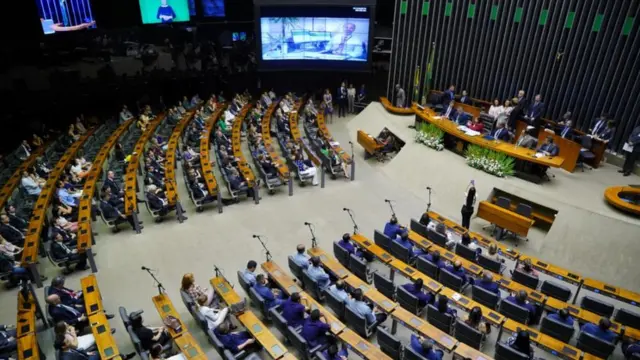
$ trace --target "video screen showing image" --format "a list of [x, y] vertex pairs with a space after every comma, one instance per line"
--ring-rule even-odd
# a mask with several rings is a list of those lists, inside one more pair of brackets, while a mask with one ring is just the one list
[[367, 62], [367, 57], [370, 24], [368, 18], [337, 17], [260, 17], [262, 52], [262, 60], [323, 60], [354, 61]]
[[224, 0], [202, 0], [203, 16], [208, 17], [225, 17], [225, 5]]
[[143, 24], [164, 24], [178, 22], [185, 22], [190, 20], [190, 12], [188, 0], [139, 0], [139, 2]]
[[191, 17], [195, 17], [196, 15], [196, 0], [188, 0], [189, 12], [189, 13]]
[[44, 34], [48, 35], [60, 32], [76, 31], [91, 28], [96, 28], [95, 22], [93, 18], [92, 10], [90, 0], [35, 0]]

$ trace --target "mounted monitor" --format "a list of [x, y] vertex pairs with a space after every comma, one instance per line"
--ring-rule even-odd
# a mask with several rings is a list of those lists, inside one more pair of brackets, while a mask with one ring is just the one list
[[139, 3], [143, 24], [166, 24], [178, 22], [186, 22], [190, 20], [190, 9], [188, 0], [139, 0]]
[[65, 32], [82, 30], [90, 28], [96, 28], [90, 0], [35, 0], [44, 34], [48, 35], [60, 32]]
[[201, 0], [202, 8], [202, 17], [225, 17], [225, 4], [224, 0]]

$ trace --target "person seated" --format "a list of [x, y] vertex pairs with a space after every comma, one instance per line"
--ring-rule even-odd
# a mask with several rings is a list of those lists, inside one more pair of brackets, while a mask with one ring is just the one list
[[19, 230], [25, 232], [28, 226], [28, 218], [25, 218], [17, 213], [16, 208], [14, 205], [8, 203], [5, 207], [5, 214], [8, 216], [10, 225]]
[[569, 326], [573, 326], [574, 322], [574, 318], [570, 315], [568, 309], [560, 309], [560, 310], [554, 313], [548, 313], [547, 318], [551, 319]]
[[257, 267], [257, 262], [253, 260], [249, 260], [246, 267], [247, 268], [242, 271], [241, 275], [244, 281], [251, 287], [253, 287], [257, 282], [256, 276], [255, 272]]
[[475, 282], [474, 285], [475, 285], [483, 289], [498, 295], [500, 295], [500, 291], [498, 283], [494, 282], [492, 273], [488, 271], [483, 271], [483, 274], [480, 280]]
[[519, 146], [530, 149], [535, 149], [538, 141], [533, 135], [535, 128], [532, 126], [527, 126], [527, 127], [524, 133], [518, 140], [516, 146]]
[[[114, 207], [110, 202], [111, 196], [108, 192], [104, 192], [101, 194], [100, 209], [103, 217], [108, 221], [115, 221], [116, 225], [126, 222], [128, 222], [135, 231], [135, 224], [134, 220], [133, 215], [128, 215], [128, 216], [124, 214], [124, 206], [121, 208]], [[140, 229], [143, 229], [143, 226], [140, 226]], [[139, 224], [143, 224], [140, 221]]]
[[464, 284], [469, 283], [473, 285], [475, 280], [471, 277], [467, 275], [465, 270], [462, 266], [462, 264], [460, 260], [456, 260], [451, 266], [451, 264], [445, 267], [445, 269], [454, 275], [460, 277], [463, 281]]
[[35, 133], [33, 133], [31, 143], [35, 149], [36, 148], [42, 146], [44, 143], [43, 139], [40, 137]]
[[304, 322], [300, 335], [304, 338], [310, 349], [319, 345], [323, 345], [328, 343], [330, 338], [328, 334], [330, 334], [331, 327], [326, 317], [317, 309], [313, 309], [310, 313], [310, 315]]
[[164, 346], [172, 341], [172, 338], [167, 329], [166, 326], [156, 327], [150, 327], [144, 326], [143, 322], [142, 311], [140, 311], [130, 315], [131, 326], [134, 332], [140, 340], [142, 349], [146, 350], [150, 350], [154, 345], [158, 344], [164, 347]]
[[272, 101], [268, 94], [265, 91], [261, 96], [261, 101], [263, 106], [268, 107], [271, 105]]
[[305, 321], [305, 313], [309, 310], [309, 306], [302, 304], [300, 293], [296, 292], [291, 294], [290, 298], [281, 303], [282, 314], [283, 318], [287, 321], [287, 325], [296, 328], [303, 325]]
[[328, 291], [334, 295], [337, 299], [339, 299], [343, 302], [344, 302], [348, 299], [349, 295], [347, 291], [345, 289], [345, 283], [343, 280], [339, 280], [329, 287]]
[[455, 242], [449, 231], [447, 231], [447, 228], [444, 223], [436, 222], [430, 222], [428, 226], [427, 227], [428, 230], [431, 230], [443, 237], [445, 240], [445, 246], [450, 245]]
[[277, 176], [278, 172], [277, 168], [276, 167], [272, 161], [268, 159], [265, 155], [259, 155], [258, 160], [259, 158], [259, 163], [261, 167], [268, 176], [270, 176], [269, 175], [273, 177]]
[[56, 323], [54, 330], [55, 338], [53, 347], [60, 350], [60, 360], [69, 360], [81, 358], [89, 360], [100, 360], [100, 354], [95, 349], [95, 339], [93, 335], [89, 334], [81, 336], [77, 336], [76, 329], [72, 326], [62, 321]]
[[64, 243], [64, 239], [61, 233], [56, 233], [53, 240], [54, 240], [51, 245], [51, 257], [56, 261], [63, 262], [61, 261], [75, 263], [74, 271], [78, 271], [87, 270], [87, 257], [86, 252], [78, 253], [78, 250], [76, 248], [72, 249]]
[[487, 253], [482, 255], [494, 261], [504, 263], [505, 261], [498, 250], [498, 249], [497, 245], [492, 243], [489, 247]]
[[229, 308], [225, 307], [221, 309], [215, 306], [210, 302], [208, 297], [206, 293], [202, 293], [196, 298], [195, 298], [197, 305], [198, 312], [203, 316], [207, 323], [207, 328], [211, 331], [215, 331], [216, 328], [226, 320], [229, 312]]
[[470, 122], [470, 116], [465, 112], [464, 111], [462, 107], [458, 106], [456, 110], [455, 114], [452, 119], [450, 116], [450, 119], [454, 122], [459, 125], [466, 125], [469, 120]]
[[435, 306], [440, 313], [444, 314], [448, 314], [454, 317], [457, 317], [457, 311], [449, 306], [448, 302], [449, 302], [448, 296], [440, 294], [438, 298]]
[[424, 358], [428, 360], [442, 360], [444, 353], [441, 349], [435, 349], [435, 342], [430, 339], [426, 339], [423, 337], [415, 334], [411, 334], [410, 346], [412, 350]]
[[292, 256], [294, 263], [295, 263], [299, 266], [304, 269], [307, 269], [309, 265], [310, 258], [305, 252], [305, 247], [303, 244], [299, 244], [296, 248], [296, 253]]
[[214, 333], [223, 345], [225, 349], [229, 350], [233, 354], [237, 354], [243, 350], [251, 348], [253, 344], [257, 341], [253, 338], [252, 338], [250, 333], [246, 331], [236, 331], [232, 332], [229, 323], [221, 323], [214, 332]]
[[419, 220], [419, 223], [424, 226], [427, 227], [429, 226], [431, 220], [429, 215], [427, 212], [423, 212]]
[[168, 210], [168, 200], [164, 197], [162, 193], [162, 189], [158, 188], [156, 185], [152, 184], [147, 186], [146, 192], [145, 194], [148, 201], [150, 207], [152, 211], [159, 211], [161, 215], [167, 214]]
[[448, 106], [444, 108], [442, 112], [439, 114], [444, 118], [449, 119], [453, 119], [455, 115], [456, 112], [455, 107], [455, 101], [452, 100], [448, 102]]
[[557, 156], [559, 152], [559, 147], [555, 144], [552, 136], [547, 136], [545, 140], [545, 143], [537, 149], [537, 152], [541, 153], [547, 156]]
[[310, 265], [307, 269], [307, 272], [310, 277], [317, 282], [320, 289], [321, 290], [328, 288], [331, 283], [330, 277], [323, 268], [319, 257], [313, 256], [310, 260]]
[[465, 320], [465, 324], [480, 332], [485, 335], [491, 333], [491, 327], [489, 323], [484, 321], [483, 318], [482, 309], [478, 306], [474, 306], [469, 313], [467, 319]]
[[484, 124], [480, 121], [479, 117], [475, 117], [468, 121], [467, 120], [466, 126], [470, 129], [480, 133], [483, 133], [484, 128]]
[[62, 304], [73, 307], [82, 313], [85, 313], [85, 306], [84, 299], [82, 291], [74, 291], [65, 287], [65, 276], [57, 276], [51, 280], [51, 284], [48, 295], [54, 294], [59, 296]]
[[398, 237], [402, 235], [402, 233], [406, 231], [406, 228], [399, 224], [398, 223], [398, 219], [394, 216], [392, 216], [389, 222], [386, 223], [384, 228], [383, 233], [392, 240], [394, 240]]
[[539, 276], [537, 271], [533, 268], [532, 264], [531, 259], [528, 258], [520, 262], [516, 269], [524, 273], [537, 278]]
[[218, 303], [218, 299], [216, 294], [213, 288], [204, 288], [195, 283], [195, 278], [193, 273], [184, 274], [181, 283], [181, 289], [188, 294], [195, 301], [201, 297], [201, 296], [205, 296], [207, 301], [206, 300], [205, 305], [210, 306]]
[[57, 193], [56, 193], [58, 198], [62, 203], [66, 205], [74, 208], [78, 207], [79, 199], [79, 198], [65, 188], [65, 183], [59, 180], [58, 184]]
[[502, 122], [497, 122], [496, 127], [491, 134], [494, 139], [505, 141], [509, 141], [510, 139], [510, 134], [508, 130], [505, 126], [506, 126], [506, 124]]
[[4, 357], [7, 354], [11, 354], [17, 352], [17, 334], [16, 327], [11, 325], [0, 325], [0, 356]]
[[319, 183], [318, 178], [318, 172], [315, 166], [314, 167], [310, 160], [304, 160], [303, 155], [301, 154], [297, 155], [293, 155], [295, 165], [297, 166], [298, 172], [301, 177], [312, 177], [312, 185], [316, 187]]
[[496, 98], [493, 102], [489, 109], [488, 114], [491, 117], [495, 119], [499, 115], [503, 113], [504, 112], [504, 108], [505, 107], [500, 104], [500, 100]]
[[352, 296], [348, 298], [345, 302], [347, 306], [351, 308], [355, 312], [365, 318], [367, 326], [370, 326], [374, 324], [378, 326], [384, 322], [387, 318], [387, 314], [382, 310], [374, 306], [370, 306], [364, 299], [364, 294], [362, 289], [358, 288], [353, 291]]
[[269, 286], [267, 277], [263, 274], [258, 274], [256, 277], [256, 283], [253, 287], [256, 291], [264, 300], [266, 309], [270, 309], [280, 305], [284, 302], [283, 298], [285, 298], [284, 294], [278, 289], [271, 289]]
[[342, 237], [338, 242], [337, 244], [342, 248], [347, 251], [349, 255], [353, 254], [360, 258], [364, 258], [364, 254], [351, 240], [351, 236], [349, 233], [345, 233]]
[[446, 267], [446, 263], [441, 257], [440, 251], [436, 250], [434, 251], [421, 256], [424, 259], [436, 265], [438, 269], [441, 269]]
[[114, 195], [118, 196], [122, 196], [124, 193], [124, 191], [117, 182], [115, 178], [115, 173], [111, 170], [107, 172], [107, 177], [104, 182], [103, 187], [107, 187], [111, 189], [111, 193]]
[[640, 341], [636, 341], [632, 342], [625, 340], [621, 343], [621, 347], [624, 355], [626, 359], [633, 359], [635, 354], [636, 356], [640, 355]]
[[73, 307], [62, 304], [60, 297], [54, 293], [46, 297], [46, 301], [50, 317], [56, 322], [62, 322], [74, 326], [76, 329], [81, 330], [88, 325], [88, 319], [86, 314]]
[[21, 255], [23, 248], [15, 245], [6, 240], [0, 235], [0, 255], [3, 255], [7, 259], [13, 261], [21, 259]]
[[531, 324], [535, 322], [537, 312], [536, 307], [527, 300], [527, 292], [524, 290], [519, 290], [517, 294], [512, 294], [504, 300], [511, 303], [527, 309], [529, 313], [529, 317], [528, 324]]
[[409, 235], [408, 231], [405, 230], [400, 237], [393, 240], [395, 242], [401, 245], [408, 250], [411, 258], [413, 258], [424, 255], [425, 253], [421, 248], [415, 247], [414, 246], [413, 242], [409, 239]]
[[40, 195], [42, 189], [42, 185], [35, 181], [35, 179], [26, 171], [24, 171], [22, 177], [21, 182], [21, 186], [27, 193], [27, 194], [35, 199]]
[[598, 325], [591, 323], [587, 323], [582, 326], [580, 330], [582, 332], [584, 332], [600, 339], [606, 342], [614, 343], [617, 338], [616, 333], [610, 330], [611, 324], [610, 320], [603, 316], [600, 320]]
[[425, 293], [423, 290], [423, 281], [420, 277], [412, 283], [408, 283], [401, 286], [406, 290], [406, 291], [414, 296], [418, 299], [418, 303], [420, 307], [424, 307], [429, 304], [433, 304], [435, 300], [435, 295], [430, 291]]
[[573, 140], [574, 136], [573, 127], [573, 121], [570, 117], [572, 113], [568, 112], [563, 116], [563, 120], [557, 123], [557, 125], [555, 129], [555, 133], [559, 136], [566, 139]]
[[133, 118], [133, 115], [129, 110], [127, 106], [128, 105], [123, 105], [123, 107], [120, 113], [120, 124], [121, 124]]
[[530, 360], [534, 360], [534, 352], [533, 348], [530, 343], [530, 336], [528, 331], [524, 330], [520, 330], [514, 335], [507, 339], [507, 345], [517, 351], [526, 355], [528, 355]]
[[343, 345], [340, 349], [338, 348], [337, 344], [331, 344], [327, 349], [322, 352], [323, 357], [328, 360], [347, 360], [348, 356], [348, 350], [347, 346]]

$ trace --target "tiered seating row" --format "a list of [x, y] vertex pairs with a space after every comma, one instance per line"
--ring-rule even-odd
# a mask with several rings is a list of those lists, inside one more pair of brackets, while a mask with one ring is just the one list
[[16, 326], [17, 352], [17, 356], [18, 360], [40, 360], [40, 349], [37, 341], [36, 328], [36, 300], [30, 290], [26, 294], [27, 298], [25, 298], [25, 293], [22, 291], [18, 291], [18, 302]]
[[290, 127], [291, 135], [295, 143], [297, 143], [304, 150], [308, 157], [316, 167], [321, 167], [322, 163], [320, 159], [314, 152], [311, 148], [310, 144], [304, 139], [303, 139], [298, 125], [299, 121], [299, 117], [300, 111], [302, 111], [300, 107], [296, 107], [296, 112], [292, 111], [289, 114], [289, 123]]
[[251, 104], [246, 104], [235, 117], [232, 128], [232, 146], [233, 156], [240, 160], [238, 162], [238, 167], [249, 187], [254, 187], [256, 179], [243, 154], [241, 148], [241, 130], [244, 119], [251, 107]]
[[169, 206], [174, 206], [178, 205], [179, 201], [176, 179], [176, 173], [175, 169], [176, 165], [176, 155], [178, 148], [180, 138], [186, 126], [192, 119], [196, 111], [192, 111], [188, 111], [176, 125], [168, 141], [167, 148], [165, 155], [165, 175], [166, 193]]
[[274, 101], [269, 107], [266, 111], [264, 116], [262, 120], [261, 133], [265, 148], [269, 154], [278, 171], [280, 176], [283, 181], [289, 181], [289, 170], [287, 165], [274, 149], [270, 131], [271, 127], [272, 116], [273, 112], [277, 105], [278, 104]]
[[318, 113], [317, 117], [317, 121], [318, 127], [322, 134], [322, 135], [332, 148], [340, 157], [342, 161], [348, 164], [352, 164], [352, 160], [348, 153], [342, 149], [338, 143], [334, 140], [326, 126], [324, 114]]
[[202, 172], [202, 175], [205, 180], [206, 185], [209, 192], [213, 197], [219, 194], [218, 185], [213, 171], [213, 167], [210, 160], [210, 137], [214, 127], [214, 125], [223, 112], [225, 107], [224, 104], [218, 104], [219, 106], [214, 113], [209, 116], [205, 123], [205, 127], [200, 140], [200, 160]]
[[44, 144], [33, 151], [29, 157], [16, 169], [12, 175], [0, 190], [0, 208], [4, 208], [5, 204], [9, 199], [13, 192], [19, 185], [22, 177], [22, 174], [35, 164], [37, 158], [41, 156], [44, 152], [48, 144]]

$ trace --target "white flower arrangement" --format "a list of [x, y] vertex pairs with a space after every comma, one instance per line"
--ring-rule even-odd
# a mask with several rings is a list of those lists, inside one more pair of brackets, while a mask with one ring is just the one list
[[503, 153], [498, 152], [475, 145], [471, 145], [467, 148], [466, 155], [466, 161], [469, 166], [486, 172], [495, 176], [502, 177], [513, 175], [514, 171], [514, 166], [515, 160]]
[[418, 127], [415, 137], [415, 142], [421, 143], [429, 147], [438, 151], [442, 151], [444, 148], [444, 144], [443, 140], [444, 134], [440, 129], [430, 124], [423, 124]]

